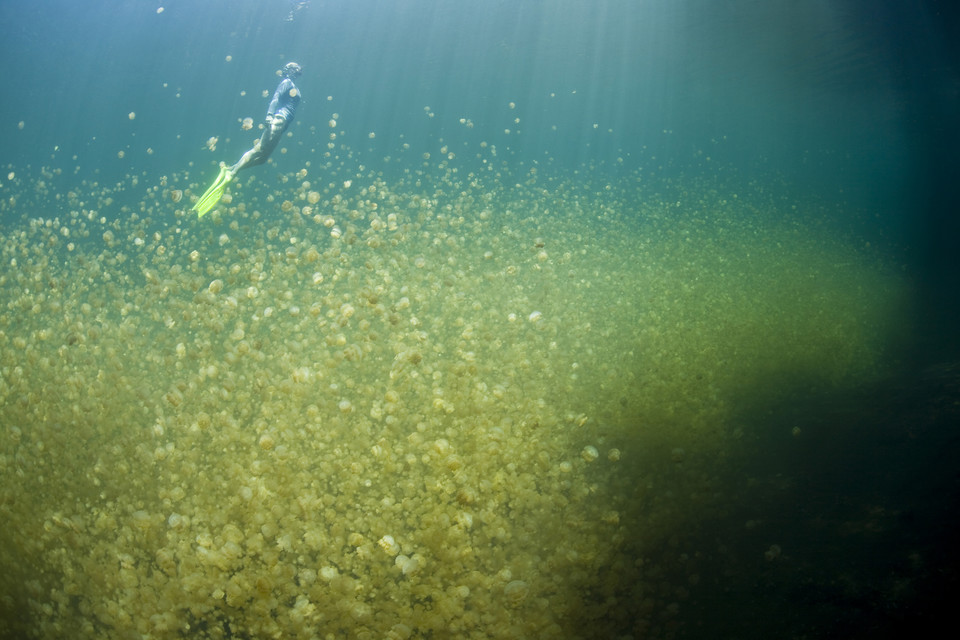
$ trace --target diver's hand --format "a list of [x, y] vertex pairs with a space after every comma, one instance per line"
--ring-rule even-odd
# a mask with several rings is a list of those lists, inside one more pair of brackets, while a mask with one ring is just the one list
[[283, 129], [286, 121], [283, 117], [279, 116], [274, 116], [272, 120], [269, 124], [270, 127], [273, 132], [277, 132]]

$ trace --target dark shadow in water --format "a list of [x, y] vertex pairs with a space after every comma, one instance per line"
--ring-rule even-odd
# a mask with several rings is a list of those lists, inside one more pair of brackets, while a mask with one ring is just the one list
[[[652, 466], [662, 453], [647, 451], [631, 463], [637, 487], [622, 510], [620, 522], [632, 533], [625, 540], [598, 548], [590, 575], [571, 574], [579, 598], [565, 604], [564, 632], [571, 637], [784, 639], [875, 639], [916, 637], [953, 613], [960, 576], [960, 362], [938, 366], [856, 393], [806, 393], [753, 407], [739, 421], [744, 433], [741, 450], [699, 459], [693, 451], [683, 463]], [[670, 531], [668, 539], [649, 539], [649, 531]], [[671, 524], [649, 520], [663, 515], [665, 499]], [[658, 487], [649, 493], [641, 488], [649, 479]], [[811, 388], [794, 379], [785, 388]]]
[[703, 551], [697, 567], [701, 580], [683, 606], [677, 638], [897, 638], [914, 636], [951, 614], [955, 606], [952, 596], [960, 587], [958, 543], [960, 534], [960, 363], [931, 367], [909, 380], [890, 384], [855, 395], [795, 398], [756, 414], [747, 430], [758, 435], [739, 462], [731, 464], [727, 487], [738, 490], [722, 516], [703, 522], [682, 546]]

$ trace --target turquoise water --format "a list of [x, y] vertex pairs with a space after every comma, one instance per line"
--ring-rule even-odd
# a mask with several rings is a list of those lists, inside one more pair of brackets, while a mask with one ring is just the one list
[[[19, 92], [0, 101], [4, 138], [0, 274], [0, 636], [14, 638], [426, 638], [709, 637], [712, 632], [771, 638], [771, 620], [733, 613], [761, 602], [796, 633], [828, 634], [854, 625], [867, 633], [929, 584], [935, 545], [918, 543], [898, 525], [907, 499], [875, 486], [879, 436], [909, 445], [950, 412], [940, 408], [904, 431], [912, 413], [885, 398], [914, 395], [897, 382], [915, 365], [921, 268], [910, 261], [918, 232], [903, 209], [917, 188], [901, 90], [885, 72], [871, 25], [853, 31], [848, 13], [821, 15], [743, 5], [727, 13], [671, 3], [481, 2], [458, 6], [425, 2], [322, 3], [122, 3], [108, 9], [50, 2], [4, 8], [4, 55]], [[189, 209], [225, 162], [232, 163], [252, 144], [284, 61], [303, 64], [301, 110], [268, 164], [239, 174], [218, 206], [200, 221]], [[882, 549], [898, 579], [875, 583], [869, 559], [832, 568], [864, 547]], [[938, 369], [933, 387], [950, 389], [950, 370]], [[834, 607], [848, 600], [857, 612], [839, 621]], [[789, 24], [794, 41], [772, 38]], [[928, 450], [911, 451], [911, 470]], [[814, 546], [830, 553], [818, 566]]]

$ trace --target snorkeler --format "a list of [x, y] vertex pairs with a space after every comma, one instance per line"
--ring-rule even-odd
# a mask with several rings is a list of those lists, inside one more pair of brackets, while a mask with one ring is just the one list
[[228, 168], [221, 162], [220, 172], [216, 180], [194, 205], [193, 209], [201, 217], [214, 207], [220, 199], [226, 186], [241, 169], [262, 164], [266, 161], [277, 146], [282, 136], [292, 121], [301, 99], [300, 93], [293, 80], [303, 74], [300, 65], [294, 62], [289, 62], [282, 69], [282, 79], [274, 94], [267, 111], [264, 133], [251, 149], [244, 154], [236, 164]]

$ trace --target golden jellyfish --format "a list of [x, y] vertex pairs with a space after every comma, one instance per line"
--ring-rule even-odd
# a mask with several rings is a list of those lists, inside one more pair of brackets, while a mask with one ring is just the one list
[[178, 189], [173, 189], [170, 193], [171, 200], [175, 203], [179, 203], [183, 196], [183, 191]]
[[521, 580], [513, 580], [504, 587], [504, 595], [508, 606], [515, 607], [519, 605], [526, 599], [529, 594], [530, 589], [527, 583]]
[[249, 130], [253, 128], [253, 118], [249, 117], [247, 117], [243, 119], [242, 124], [242, 128], [245, 130]]

